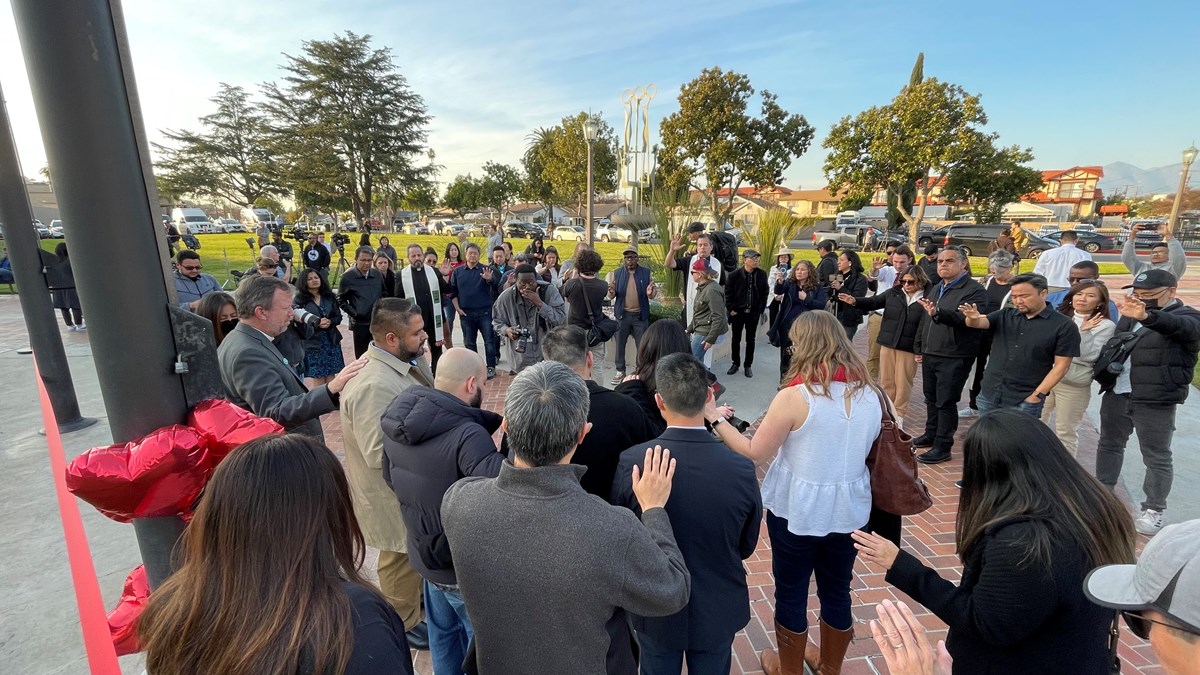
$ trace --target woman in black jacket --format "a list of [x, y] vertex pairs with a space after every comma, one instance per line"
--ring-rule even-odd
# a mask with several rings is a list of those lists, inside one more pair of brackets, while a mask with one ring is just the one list
[[295, 306], [317, 317], [317, 323], [310, 337], [304, 340], [304, 374], [305, 384], [310, 389], [330, 380], [345, 367], [341, 343], [342, 335], [338, 328], [343, 318], [335, 296], [327, 282], [313, 268], [302, 269], [297, 282], [298, 291], [294, 301]]
[[1089, 570], [1104, 564], [1128, 564], [1134, 560], [1134, 530], [1125, 505], [1080, 467], [1049, 428], [1012, 409], [995, 411], [980, 418], [969, 431], [964, 444], [963, 486], [957, 515], [956, 544], [964, 569], [958, 586], [881, 536], [856, 531], [853, 536], [863, 561], [887, 569], [886, 580], [928, 608], [949, 627], [946, 646], [954, 660], [953, 673], [974, 674], [994, 673], [1106, 675], [1111, 672], [1109, 637], [1116, 612], [1091, 603], [1083, 593], [1083, 581]]
[[826, 296], [824, 288], [818, 284], [818, 275], [814, 265], [810, 261], [802, 260], [796, 263], [786, 281], [777, 283], [773, 290], [774, 294], [783, 296], [781, 309], [775, 321], [768, 332], [769, 341], [780, 348], [780, 379], [787, 373], [790, 363], [790, 350], [792, 345], [788, 335], [791, 325], [803, 312], [818, 309], [823, 309], [826, 304]]
[[864, 274], [864, 269], [858, 254], [853, 251], [844, 251], [837, 259], [838, 275], [831, 276], [829, 282], [833, 297], [832, 309], [845, 329], [849, 338], [853, 340], [859, 325], [863, 324], [863, 311], [852, 304], [839, 300], [839, 295], [848, 295], [855, 298], [866, 297], [868, 290], [868, 281]]

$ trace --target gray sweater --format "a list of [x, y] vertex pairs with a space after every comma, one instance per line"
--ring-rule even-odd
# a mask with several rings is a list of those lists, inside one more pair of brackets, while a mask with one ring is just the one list
[[449, 488], [443, 500], [442, 517], [459, 583], [474, 629], [478, 668], [481, 675], [507, 674], [558, 675], [605, 673], [609, 637], [605, 626], [619, 608], [643, 616], [667, 616], [684, 608], [690, 596], [690, 577], [664, 508], [649, 509], [639, 520], [631, 511], [608, 504], [583, 490], [578, 480], [586, 468], [576, 465], [558, 465], [528, 469], [505, 462], [497, 478], [464, 478]]
[[1142, 272], [1152, 269], [1164, 269], [1172, 273], [1178, 281], [1187, 271], [1187, 260], [1186, 253], [1178, 238], [1173, 237], [1167, 241], [1168, 253], [1168, 259], [1166, 263], [1153, 264], [1145, 260], [1139, 259], [1136, 248], [1135, 238], [1131, 235], [1122, 248], [1121, 260], [1134, 276]]

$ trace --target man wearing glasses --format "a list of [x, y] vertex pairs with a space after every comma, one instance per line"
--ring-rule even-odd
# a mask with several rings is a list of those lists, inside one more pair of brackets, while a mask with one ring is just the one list
[[649, 269], [639, 264], [639, 256], [636, 248], [629, 246], [623, 251], [623, 265], [608, 276], [608, 298], [613, 300], [614, 316], [619, 325], [616, 337], [615, 373], [609, 383], [614, 386], [622, 382], [626, 372], [626, 355], [628, 338], [632, 333], [635, 355], [649, 324], [650, 301], [655, 297], [655, 286]]
[[177, 254], [175, 261], [174, 281], [180, 305], [183, 309], [194, 310], [199, 301], [207, 294], [221, 290], [220, 284], [210, 275], [201, 271], [203, 267], [199, 255], [194, 250], [184, 249]]
[[959, 306], [987, 304], [987, 293], [983, 286], [970, 277], [969, 259], [958, 246], [946, 246], [937, 255], [937, 282], [932, 284], [918, 301], [931, 319], [918, 332], [914, 347], [916, 361], [922, 364], [923, 387], [927, 413], [924, 433], [913, 441], [916, 448], [932, 448], [917, 458], [928, 465], [951, 460], [951, 449], [959, 421], [957, 405], [968, 376], [979, 350], [981, 332], [969, 327]]
[[1168, 675], [1200, 675], [1200, 520], [1191, 520], [1164, 528], [1156, 538], [1148, 543], [1136, 565], [1126, 564], [1105, 565], [1094, 570], [1085, 579], [1084, 590], [1089, 599], [1098, 605], [1119, 610], [1130, 630], [1139, 637], [1148, 640]]
[[[1082, 283], [1086, 284], [1091, 283], [1105, 285], [1100, 279], [1099, 266], [1094, 262], [1089, 260], [1076, 263], [1069, 269], [1069, 285], [1067, 289], [1049, 293], [1046, 299], [1047, 304], [1057, 310], [1072, 286]], [[1109, 314], [1114, 324], [1120, 320], [1119, 310], [1115, 302], [1110, 299], [1109, 304]]]
[[1135, 527], [1142, 534], [1152, 536], [1162, 528], [1166, 501], [1173, 482], [1172, 441], [1177, 407], [1187, 399], [1200, 345], [1200, 312], [1185, 305], [1176, 297], [1178, 282], [1171, 273], [1160, 269], [1152, 269], [1136, 275], [1131, 285], [1132, 293], [1120, 306], [1121, 317], [1116, 329], [1117, 337], [1133, 333], [1136, 341], [1112, 388], [1104, 392], [1100, 409], [1100, 437], [1097, 449], [1096, 478], [1111, 489], [1120, 475], [1128, 439], [1135, 430], [1146, 470], [1143, 486], [1142, 514], [1135, 520]]

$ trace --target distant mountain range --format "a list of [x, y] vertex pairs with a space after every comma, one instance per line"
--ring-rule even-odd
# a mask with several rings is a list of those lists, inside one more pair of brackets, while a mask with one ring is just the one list
[[[1181, 163], [1150, 169], [1143, 169], [1124, 162], [1116, 162], [1104, 166], [1104, 178], [1098, 182], [1098, 186], [1106, 196], [1116, 193], [1125, 194], [1129, 197], [1159, 194], [1174, 193], [1178, 187], [1179, 173], [1182, 167]], [[1194, 176], [1188, 183], [1193, 187], [1197, 184], [1197, 180]], [[1200, 168], [1194, 165], [1192, 170], [1200, 172]]]

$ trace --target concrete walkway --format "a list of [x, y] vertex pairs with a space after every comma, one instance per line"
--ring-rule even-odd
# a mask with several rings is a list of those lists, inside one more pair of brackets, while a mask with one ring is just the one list
[[[0, 296], [0, 381], [7, 383], [0, 403], [0, 540], [5, 562], [0, 572], [0, 593], [4, 609], [0, 616], [0, 672], [26, 674], [88, 673], [49, 468], [30, 356], [15, 351], [28, 343], [16, 296]], [[928, 512], [905, 520], [904, 545], [952, 580], [960, 576], [953, 535], [958, 493], [952, 483], [961, 475], [961, 453], [952, 462], [921, 469], [936, 502]], [[126, 574], [140, 562], [132, 528], [109, 520], [85, 504], [80, 504], [106, 606], [114, 606]], [[764, 526], [757, 552], [747, 563], [752, 601], [752, 620], [735, 641], [734, 673], [758, 673], [757, 651], [773, 644], [773, 585], [768, 541]], [[1200, 394], [1192, 396], [1179, 411], [1175, 447], [1176, 482], [1167, 516], [1170, 522], [1200, 517]], [[100, 424], [64, 437], [68, 459], [93, 446], [111, 442], [86, 333], [67, 333], [62, 333], [84, 415], [100, 418]], [[722, 400], [736, 406], [739, 417], [755, 421], [765, 410], [776, 392], [779, 354], [760, 333], [752, 378], [723, 375], [730, 364], [722, 349], [713, 367], [728, 390]], [[864, 622], [874, 615], [873, 605], [883, 598], [904, 598], [884, 583], [881, 573], [858, 563], [853, 586], [857, 632], [844, 673], [884, 673], [884, 667]], [[1161, 673], [1147, 644], [1124, 631], [1121, 652], [1129, 672]], [[497, 379], [488, 385], [484, 406], [501, 412], [509, 377], [502, 362]], [[1081, 438], [1080, 462], [1090, 470], [1094, 466], [1095, 424], [1094, 409]], [[1130, 448], [1124, 479], [1128, 486], [1141, 486], [1140, 464], [1135, 446]], [[341, 453], [340, 419], [335, 412], [324, 419], [330, 447]], [[1192, 306], [1200, 306], [1200, 272], [1193, 270], [1184, 297]], [[919, 384], [905, 422], [916, 429], [923, 420]], [[945, 636], [944, 625], [915, 605], [934, 640]], [[606, 383], [613, 373], [611, 347], [599, 365], [595, 380]], [[140, 656], [122, 658], [125, 673], [142, 673]], [[418, 672], [431, 673], [426, 652], [417, 654]], [[1128, 281], [1108, 277], [1110, 289]], [[864, 330], [856, 342], [865, 349]]]

